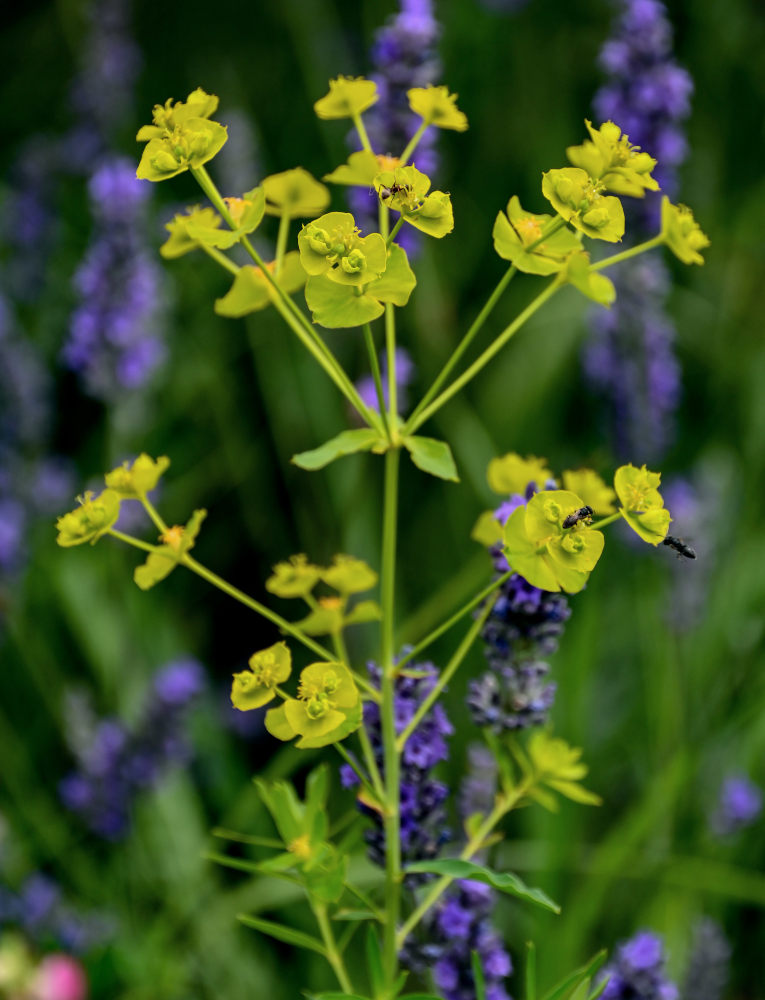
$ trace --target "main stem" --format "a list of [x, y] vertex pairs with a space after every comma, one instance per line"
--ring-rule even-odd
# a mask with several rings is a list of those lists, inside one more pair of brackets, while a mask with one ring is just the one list
[[385, 454], [385, 470], [382, 548], [382, 590], [381, 707], [381, 730], [383, 749], [385, 795], [385, 810], [384, 825], [386, 854], [386, 922], [384, 928], [383, 958], [387, 985], [392, 986], [396, 978], [398, 967], [396, 932], [400, 911], [401, 875], [400, 830], [400, 764], [396, 741], [395, 714], [394, 609], [398, 490], [399, 448], [392, 448]]

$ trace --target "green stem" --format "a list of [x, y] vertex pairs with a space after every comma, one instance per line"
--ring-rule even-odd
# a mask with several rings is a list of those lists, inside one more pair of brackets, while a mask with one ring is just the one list
[[388, 421], [389, 427], [393, 428], [395, 433], [398, 412], [396, 374], [395, 353], [396, 343], [394, 306], [389, 303], [385, 303], [385, 326], [388, 390]]
[[603, 527], [620, 519], [622, 516], [620, 512], [617, 512], [604, 518], [599, 521], [595, 522], [589, 526], [592, 529], [598, 529]]
[[401, 753], [412, 734], [437, 700], [463, 661], [482, 629], [493, 607], [493, 602], [489, 601], [473, 623], [450, 660], [439, 676], [437, 682], [419, 706], [410, 722], [398, 737], [396, 745], [397, 751]]
[[120, 531], [112, 528], [107, 531], [107, 533], [123, 542], [147, 552], [156, 552], [157, 546], [145, 542], [123, 533]]
[[334, 657], [330, 651], [315, 641], [296, 626], [243, 592], [239, 590], [205, 567], [187, 553], [180, 561], [183, 565], [215, 587], [270, 621], [282, 631], [290, 635], [327, 661], [332, 661]]
[[381, 775], [368, 734], [365, 723], [363, 721], [361, 726], [357, 732], [367, 768], [373, 784], [376, 795], [382, 805], [385, 801], [385, 791]]
[[204, 252], [228, 271], [235, 275], [239, 273], [240, 268], [222, 252], [216, 248], [201, 242], [200, 245]]
[[353, 993], [353, 988], [336, 943], [325, 905], [311, 902], [312, 907], [325, 945], [328, 961], [332, 968], [343, 991], [349, 994]]
[[[366, 408], [346, 372], [323, 339], [309, 322], [290, 296], [286, 294], [246, 235], [241, 234], [240, 241], [250, 256], [260, 268], [263, 276], [276, 292], [277, 298], [274, 304], [281, 315], [354, 408], [368, 425], [379, 430], [382, 426], [378, 418]], [[191, 169], [192, 175], [231, 229], [236, 230], [236, 225], [220, 193], [204, 167]]]
[[386, 240], [386, 246], [390, 246], [393, 241], [401, 228], [404, 222], [404, 217], [402, 213], [397, 221], [394, 226]]
[[359, 136], [363, 149], [369, 152], [374, 153], [364, 124], [360, 113], [356, 113], [352, 117], [353, 122]]
[[[529, 782], [525, 781], [512, 792], [498, 797], [495, 807], [487, 817], [459, 855], [460, 860], [470, 860], [483, 846], [486, 839], [505, 815], [514, 808], [517, 803], [526, 793]], [[453, 881], [453, 876], [445, 875], [433, 883], [421, 901], [402, 926], [396, 938], [397, 949], [400, 949], [413, 929], [427, 913]]]
[[400, 910], [401, 874], [400, 833], [400, 762], [396, 744], [395, 711], [394, 612], [398, 490], [399, 449], [393, 448], [385, 454], [385, 470], [381, 573], [382, 635], [381, 664], [381, 723], [383, 750], [386, 807], [384, 821], [386, 856], [386, 887], [385, 891], [387, 919], [384, 929], [383, 959], [387, 985], [392, 988], [398, 969], [396, 933]]
[[373, 799], [378, 797], [375, 790], [369, 782], [361, 769], [351, 755], [350, 755], [341, 742], [336, 742], [332, 744], [343, 759], [352, 769], [364, 787]]
[[368, 353], [377, 396], [379, 411], [382, 417], [383, 422], [386, 435], [390, 442], [392, 439], [388, 422], [380, 368], [370, 323], [366, 323], [363, 328], [366, 346]]
[[429, 124], [424, 119], [421, 124], [408, 143], [401, 155], [400, 160], [400, 166], [405, 166], [419, 143]]
[[664, 243], [664, 237], [660, 232], [657, 236], [635, 246], [627, 249], [620, 253], [610, 256], [591, 265], [590, 270], [595, 271], [599, 271], [620, 262], [645, 252]]
[[416, 657], [425, 649], [502, 585], [515, 571], [511, 569], [494, 580], [467, 603], [418, 643], [398, 661], [396, 669], [398, 673], [411, 660]]
[[168, 530], [168, 527], [152, 503], [144, 493], [139, 498], [149, 516], [162, 535]]
[[[407, 422], [407, 427], [413, 422], [432, 400], [456, 364], [482, 327], [496, 305], [507, 286], [517, 272], [515, 265], [511, 265], [503, 276], [453, 354], [448, 360], [423, 398], [418, 404]], [[564, 226], [566, 221], [558, 217], [540, 237], [526, 248], [526, 252], [530, 252]]]
[[469, 367], [422, 411], [416, 420], [409, 420], [404, 433], [411, 434], [477, 375], [505, 345], [509, 340], [524, 324], [560, 287], [560, 279], [556, 276], [547, 286], [516, 318]]
[[412, 423], [434, 398], [457, 363], [482, 327], [509, 283], [517, 272], [517, 268], [512, 264], [501, 279], [478, 315], [451, 356], [444, 365], [434, 381], [407, 421], [407, 426]]
[[288, 212], [283, 211], [280, 218], [276, 247], [276, 258], [275, 275], [277, 278], [280, 276], [288, 238], [290, 223], [291, 220]]

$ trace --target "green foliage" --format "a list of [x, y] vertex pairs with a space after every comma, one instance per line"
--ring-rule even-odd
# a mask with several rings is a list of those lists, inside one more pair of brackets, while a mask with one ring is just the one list
[[580, 987], [584, 983], [590, 981], [607, 960], [607, 951], [601, 950], [586, 963], [565, 977], [545, 994], [542, 1000], [564, 1000], [572, 995], [573, 991]]
[[603, 306], [609, 307], [615, 301], [616, 293], [613, 283], [605, 276], [591, 269], [589, 255], [581, 251], [573, 254], [568, 258], [563, 275], [564, 279], [575, 287], [588, 298]]
[[660, 473], [649, 472], [644, 464], [640, 469], [630, 464], [620, 467], [616, 472], [614, 482], [615, 490], [621, 504], [619, 511], [632, 529], [645, 541], [655, 546], [661, 543], [666, 535], [671, 519], [669, 511], [664, 508], [664, 501], [658, 489], [661, 478]]
[[445, 442], [430, 438], [415, 436], [409, 436], [402, 439], [403, 446], [409, 451], [413, 463], [421, 470], [433, 476], [449, 481], [458, 482], [459, 478], [454, 460], [449, 445]]
[[172, 526], [160, 536], [161, 545], [149, 553], [145, 562], [134, 570], [134, 581], [140, 589], [147, 590], [168, 576], [193, 547], [206, 514], [206, 509], [195, 510], [185, 526]]
[[361, 150], [350, 154], [346, 163], [341, 165], [329, 174], [325, 175], [323, 179], [335, 184], [364, 187], [368, 188], [372, 186], [375, 178], [381, 169], [381, 162], [387, 158], [380, 156], [376, 156], [373, 152], [366, 150]]
[[137, 172], [137, 178], [153, 181], [166, 180], [190, 168], [199, 168], [215, 156], [228, 139], [226, 127], [207, 119], [218, 107], [218, 98], [198, 88], [190, 94], [185, 102], [173, 102], [170, 98], [164, 106], [156, 105], [153, 111], [153, 125], [141, 127], [137, 135], [137, 140], [147, 142]]
[[422, 88], [412, 88], [407, 93], [410, 108], [416, 114], [427, 124], [440, 128], [458, 131], [465, 131], [468, 127], [467, 116], [456, 107], [457, 94], [449, 94], [447, 86], [430, 86]]
[[378, 101], [379, 97], [375, 83], [362, 77], [356, 78], [341, 76], [329, 81], [329, 93], [314, 103], [314, 109], [318, 117], [324, 119], [339, 119], [353, 117], [366, 110]]
[[260, 707], [266, 704], [276, 696], [275, 687], [289, 678], [292, 669], [291, 654], [285, 642], [279, 642], [252, 655], [249, 660], [249, 671], [235, 673], [231, 693], [231, 700], [234, 707], [243, 711]]
[[338, 458], [363, 451], [374, 451], [380, 453], [387, 449], [387, 443], [379, 433], [371, 429], [365, 428], [344, 431], [317, 448], [293, 456], [292, 462], [302, 468], [311, 471], [321, 469]]
[[301, 673], [297, 698], [288, 698], [280, 708], [269, 710], [266, 716], [266, 728], [278, 739], [285, 741], [300, 736], [297, 746], [301, 749], [320, 747], [340, 740], [359, 727], [361, 720], [361, 700], [354, 681], [347, 667], [340, 663], [320, 662], [309, 665]]
[[666, 196], [662, 200], [661, 223], [661, 234], [665, 243], [680, 261], [686, 264], [704, 264], [704, 259], [699, 251], [708, 247], [710, 242], [695, 220], [691, 209], [683, 205], [673, 205]]
[[127, 461], [105, 475], [105, 481], [107, 488], [116, 492], [122, 499], [139, 499], [155, 489], [161, 477], [170, 464], [170, 459], [166, 456], [161, 456], [155, 460], [145, 453], [141, 453], [131, 464]]
[[451, 232], [454, 227], [453, 212], [450, 197], [447, 193], [440, 191], [430, 192], [431, 183], [430, 178], [412, 165], [408, 165], [380, 171], [375, 177], [373, 183], [382, 204], [401, 213], [403, 220], [430, 236], [441, 238]]
[[[268, 307], [278, 298], [278, 294], [259, 266], [242, 265], [239, 269], [228, 293], [215, 301], [215, 312], [220, 315], [232, 318], [237, 318]], [[278, 279], [281, 290], [288, 295], [300, 290], [306, 283], [306, 276], [297, 251], [290, 251], [285, 255], [278, 273]], [[277, 261], [267, 264], [269, 274], [277, 276]]]
[[305, 554], [291, 556], [289, 562], [282, 562], [273, 567], [274, 573], [266, 582], [265, 586], [268, 591], [282, 598], [306, 597], [320, 580], [323, 572], [321, 567], [309, 563]]
[[493, 230], [494, 247], [498, 255], [514, 264], [520, 271], [538, 275], [549, 275], [562, 270], [570, 254], [580, 248], [580, 242], [576, 235], [566, 228], [553, 229], [554, 217], [547, 215], [537, 215], [523, 210], [517, 196], [513, 196], [508, 203], [507, 213], [498, 213]]
[[596, 515], [606, 516], [615, 512], [616, 493], [594, 470], [584, 468], [575, 470], [567, 470], [562, 473], [562, 482], [564, 489], [574, 493], [581, 497], [587, 505], [591, 507]]
[[487, 867], [468, 860], [456, 859], [435, 859], [427, 861], [415, 862], [407, 866], [407, 871], [413, 873], [425, 873], [485, 883], [503, 893], [535, 904], [556, 914], [560, 913], [560, 907], [540, 889], [530, 888], [516, 875], [510, 872], [497, 873]]
[[576, 167], [583, 168], [593, 179], [601, 182], [605, 188], [617, 194], [635, 197], [644, 197], [646, 190], [659, 191], [659, 184], [651, 175], [657, 161], [639, 147], [632, 145], [617, 125], [610, 121], [603, 124], [595, 130], [590, 121], [584, 120], [591, 139], [578, 146], [569, 147], [566, 152], [571, 163]]
[[585, 170], [575, 167], [548, 170], [543, 175], [542, 192], [562, 218], [589, 237], [610, 242], [620, 242], [625, 230], [625, 221], [623, 208], [618, 197], [600, 194], [599, 185], [593, 182]]
[[580, 522], [571, 528], [563, 528], [563, 521], [572, 513], [584, 506], [582, 499], [575, 494], [565, 490], [545, 490], [534, 495], [525, 507], [518, 507], [509, 518], [504, 528], [505, 554], [512, 568], [533, 585], [549, 591], [564, 590], [572, 594], [582, 589], [603, 550], [604, 538], [603, 533]]
[[285, 214], [291, 218], [300, 217], [312, 217], [318, 215], [330, 204], [330, 191], [301, 166], [263, 178], [262, 186], [265, 194], [265, 210], [267, 214], [277, 216]]
[[321, 941], [305, 933], [275, 922], [247, 914], [238, 914], [237, 919], [244, 925], [284, 943], [290, 944], [300, 949], [312, 951], [326, 958], [326, 950]]
[[547, 730], [536, 730], [531, 735], [526, 746], [527, 758], [517, 745], [514, 751], [531, 784], [527, 794], [549, 810], [557, 810], [557, 801], [548, 788], [578, 803], [590, 805], [600, 805], [602, 801], [599, 796], [583, 787], [579, 782], [589, 772], [587, 767], [581, 760], [582, 750], [570, 746], [565, 740], [553, 737]]
[[58, 518], [56, 524], [58, 532], [57, 544], [63, 547], [69, 547], [89, 542], [93, 544], [108, 531], [117, 521], [120, 511], [120, 495], [116, 490], [106, 489], [97, 496], [88, 490], [79, 500], [79, 506], [72, 511]]

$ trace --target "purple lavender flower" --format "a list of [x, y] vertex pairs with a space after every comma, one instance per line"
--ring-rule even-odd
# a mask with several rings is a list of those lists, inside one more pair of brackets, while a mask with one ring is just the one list
[[[494, 1000], [509, 1000], [504, 983], [512, 971], [512, 962], [490, 920], [496, 896], [488, 885], [467, 880], [457, 880], [426, 917], [418, 940], [408, 944], [403, 957], [406, 964], [417, 972], [431, 967], [434, 979], [445, 1000], [475, 1000], [475, 984], [472, 972], [472, 952], [478, 952], [486, 982], [487, 998]], [[469, 768], [461, 789], [461, 815], [466, 819], [476, 812], [486, 813], [491, 809], [496, 791], [496, 763], [484, 747], [472, 747], [469, 753]]]
[[[612, 119], [628, 134], [631, 142], [640, 146], [659, 161], [655, 173], [664, 194], [674, 196], [677, 180], [677, 169], [688, 153], [682, 124], [689, 114], [693, 83], [690, 76], [673, 58], [672, 31], [665, 5], [659, 0], [619, 0], [619, 11], [612, 36], [603, 47], [599, 58], [608, 79], [595, 96], [596, 112], [602, 120]], [[660, 200], [659, 194], [649, 192], [644, 202], [637, 203], [639, 215], [646, 219], [645, 228], [655, 228]]]
[[133, 162], [120, 158], [104, 161], [91, 178], [89, 191], [95, 222], [94, 237], [73, 282], [81, 300], [71, 318], [69, 336], [62, 353], [65, 364], [80, 374], [89, 393], [107, 402], [128, 389], [137, 389], [145, 383], [164, 358], [165, 348], [159, 332], [159, 322], [161, 273], [145, 248], [143, 240], [143, 205], [147, 192], [142, 182], [135, 179]]
[[676, 986], [666, 978], [664, 949], [662, 938], [650, 931], [640, 931], [629, 940], [618, 947], [616, 955], [601, 973], [601, 980], [606, 975], [610, 976], [608, 983], [602, 995], [605, 1000], [678, 1000], [679, 993]]
[[105, 914], [97, 912], [86, 913], [72, 906], [64, 897], [61, 887], [47, 875], [41, 872], [32, 872], [16, 891], [7, 885], [0, 885], [0, 931], [9, 928], [19, 928], [35, 942], [48, 944], [52, 942], [71, 951], [82, 953], [105, 942], [114, 932], [114, 921]]
[[72, 105], [79, 118], [79, 125], [69, 137], [70, 162], [87, 170], [87, 154], [96, 155], [103, 145], [128, 118], [132, 104], [133, 92], [142, 60], [140, 51], [130, 33], [130, 0], [93, 0], [85, 11], [88, 22], [81, 48], [81, 64], [79, 73], [73, 84], [70, 97]]
[[136, 725], [129, 727], [114, 718], [95, 720], [87, 703], [78, 697], [70, 698], [67, 707], [67, 738], [78, 767], [59, 784], [59, 794], [66, 808], [78, 815], [95, 834], [107, 840], [119, 840], [129, 831], [131, 806], [138, 792], [153, 785], [170, 767], [188, 761], [190, 750], [184, 733], [188, 708], [204, 687], [204, 671], [197, 661], [187, 658], [170, 662], [156, 675], [141, 716]]
[[710, 918], [704, 918], [694, 927], [693, 942], [682, 995], [685, 1000], [723, 1000], [729, 976], [729, 968], [732, 949], [720, 926]]
[[[468, 704], [474, 721], [477, 725], [490, 727], [496, 732], [540, 725], [546, 721], [554, 700], [556, 685], [548, 680], [549, 666], [543, 658], [556, 652], [559, 637], [571, 612], [566, 597], [544, 591], [531, 585], [515, 572], [499, 589], [482, 632], [489, 671], [469, 685]], [[529, 483], [525, 495], [511, 495], [495, 512], [496, 517], [503, 525], [516, 508], [524, 504], [537, 490], [537, 483]], [[491, 551], [497, 576], [507, 572], [509, 567], [500, 547], [494, 547]]]
[[[447, 737], [454, 731], [441, 705], [436, 704], [424, 718], [405, 746], [401, 760], [400, 815], [401, 853], [403, 863], [433, 858], [448, 837], [444, 804], [448, 794], [447, 786], [431, 776], [433, 768], [448, 757]], [[413, 677], [401, 675], [395, 681], [395, 731], [400, 734], [410, 722], [417, 708], [432, 689], [438, 677], [438, 671], [432, 663], [410, 663], [409, 668], [422, 676]], [[371, 860], [382, 866], [385, 862], [385, 836], [379, 813], [361, 804], [360, 809], [374, 821], [374, 827], [364, 832]], [[364, 705], [364, 718], [380, 772], [384, 774], [384, 767], [379, 706], [372, 701]], [[349, 764], [341, 767], [341, 780], [345, 788], [356, 786], [358, 779]], [[379, 683], [379, 667], [370, 662], [367, 667], [374, 682]], [[417, 881], [417, 877], [411, 876], [408, 881]]]
[[[416, 369], [409, 353], [403, 347], [397, 347], [395, 353], [395, 378], [397, 390], [397, 400], [399, 411], [405, 411], [407, 403], [407, 390], [414, 378]], [[377, 393], [373, 376], [370, 374], [358, 380], [356, 387], [362, 400], [366, 406], [376, 411], [379, 409]], [[387, 363], [387, 354], [383, 351], [380, 356], [381, 376], [384, 400], [387, 407], [389, 401]]]
[[[680, 370], [674, 354], [675, 330], [665, 311], [669, 282], [667, 270], [659, 260], [640, 258], [623, 263], [614, 277], [618, 297], [612, 311], [598, 311], [593, 323], [593, 336], [585, 352], [584, 366], [587, 377], [608, 402], [617, 452], [640, 461], [656, 460], [671, 442], [680, 391]], [[681, 125], [689, 113], [692, 82], [686, 71], [678, 66], [672, 57], [672, 31], [664, 4], [657, 0], [621, 0], [614, 34], [601, 51], [601, 64], [609, 77], [594, 99], [599, 118], [614, 120], [633, 141], [659, 160], [655, 173], [664, 194], [673, 195], [677, 182], [676, 171], [688, 152]], [[657, 230], [661, 194], [648, 192], [644, 200], [627, 200], [628, 231], [637, 240]]]
[[730, 775], [724, 781], [720, 790], [717, 806], [710, 819], [710, 827], [717, 836], [730, 836], [751, 825], [760, 817], [763, 805], [763, 794], [761, 788], [744, 775]]
[[[420, 124], [420, 119], [410, 111], [406, 94], [410, 88], [432, 85], [440, 78], [441, 66], [435, 48], [441, 30], [435, 18], [431, 0], [400, 0], [400, 11], [377, 31], [371, 53], [374, 70], [370, 75], [377, 85], [380, 100], [365, 114], [365, 124], [373, 148], [380, 154], [399, 156]], [[351, 188], [350, 197], [353, 210], [361, 229], [367, 231], [377, 229], [377, 197], [363, 188]], [[413, 161], [419, 169], [429, 175], [436, 169], [438, 161], [435, 145], [435, 129], [428, 129], [420, 140]], [[417, 250], [418, 236], [406, 225], [397, 239], [410, 255]], [[355, 133], [352, 140], [357, 145]]]
[[672, 440], [674, 432], [674, 417], [680, 398], [680, 367], [674, 353], [675, 329], [665, 310], [669, 281], [667, 268], [658, 257], [642, 257], [625, 263], [614, 276], [618, 299], [611, 310], [601, 310], [592, 317], [592, 336], [584, 353], [584, 370], [591, 384], [607, 401], [610, 416], [612, 435], [618, 453], [631, 456], [636, 461], [653, 460], [662, 455]]

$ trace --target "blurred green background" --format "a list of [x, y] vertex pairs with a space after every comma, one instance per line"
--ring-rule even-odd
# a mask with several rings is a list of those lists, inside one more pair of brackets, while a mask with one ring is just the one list
[[[733, 947], [731, 998], [762, 997], [765, 889], [763, 825], [722, 841], [710, 835], [708, 819], [724, 776], [737, 771], [765, 783], [764, 633], [765, 346], [761, 301], [765, 264], [765, 180], [762, 173], [765, 96], [765, 11], [756, 0], [682, 0], [670, 3], [678, 59], [696, 81], [680, 192], [713, 242], [703, 269], [674, 267], [670, 311], [677, 328], [683, 387], [676, 438], [660, 466], [665, 478], [692, 478], [710, 503], [702, 537], [687, 535], [703, 557], [692, 564], [614, 540], [574, 610], [553, 665], [557, 688], [555, 731], [583, 748], [602, 809], [565, 805], [555, 817], [533, 809], [514, 818], [500, 860], [546, 890], [564, 906], [560, 919], [502, 902], [496, 918], [519, 966], [526, 940], [536, 940], [543, 986], [595, 951], [647, 925], [666, 935], [672, 972], [681, 979], [695, 921], [703, 914], [718, 919]], [[0, 633], [0, 875], [10, 888], [42, 870], [79, 906], [112, 914], [118, 930], [87, 961], [94, 997], [152, 998], [269, 996], [286, 1000], [306, 985], [332, 984], [326, 969], [236, 925], [240, 910], [306, 919], [282, 888], [215, 867], [203, 855], [222, 848], [209, 831], [216, 825], [269, 833], [249, 776], [304, 772], [310, 755], [276, 747], [258, 728], [245, 735], [231, 727], [225, 706], [229, 677], [274, 631], [199, 580], [181, 572], [147, 595], [131, 584], [135, 555], [107, 542], [92, 549], [58, 550], [49, 517], [30, 524], [25, 568], [3, 579]], [[149, 387], [100, 403], [57, 360], [75, 301], [71, 278], [88, 244], [91, 226], [84, 179], [74, 172], [58, 179], [51, 205], [55, 223], [32, 295], [14, 305], [16, 324], [52, 371], [55, 420], [48, 447], [73, 462], [75, 493], [125, 457], [143, 450], [173, 459], [159, 503], [171, 524], [203, 505], [210, 512], [197, 548], [199, 560], [259, 599], [272, 564], [300, 550], [319, 562], [346, 551], [378, 565], [381, 463], [370, 456], [348, 458], [315, 475], [289, 464], [294, 453], [317, 445], [350, 422], [344, 402], [269, 310], [237, 322], [215, 316], [211, 304], [228, 286], [228, 277], [196, 254], [162, 266], [169, 299], [163, 330], [169, 357]], [[540, 172], [563, 163], [564, 147], [579, 140], [602, 76], [595, 59], [610, 30], [612, 9], [605, 1], [533, 0], [519, 11], [490, 11], [473, 0], [437, 3], [443, 76], [471, 122], [467, 134], [443, 133], [437, 185], [453, 194], [455, 234], [428, 244], [417, 265], [418, 286], [399, 332], [419, 371], [413, 394], [423, 391], [504, 270], [489, 239], [493, 219], [512, 193], [541, 212]], [[546, 456], [555, 471], [588, 463], [607, 476], [616, 464], [607, 417], [582, 377], [580, 358], [590, 311], [571, 289], [543, 310], [480, 377], [429, 424], [429, 432], [451, 442], [462, 480], [453, 486], [403, 468], [398, 604], [402, 644], [423, 634], [489, 579], [489, 560], [469, 536], [477, 515], [494, 502], [484, 477], [489, 458], [512, 450]], [[244, 131], [242, 161], [263, 175], [300, 164], [319, 177], [347, 157], [344, 123], [320, 123], [311, 110], [332, 75], [367, 73], [373, 32], [396, 10], [389, 2], [150, 3], [137, 1], [131, 28], [143, 59], [136, 93], [110, 139], [113, 150], [138, 158], [133, 136], [154, 103], [201, 86], [221, 97], [220, 119]], [[84, 687], [100, 714], [135, 718], [151, 678], [163, 663], [189, 653], [205, 664], [208, 690], [192, 718], [194, 759], [137, 800], [128, 838], [112, 846], [92, 836], [58, 803], [57, 784], [72, 767], [66, 737], [66, 691]], [[3, 190], [6, 207], [14, 191], [14, 164], [30, 137], [59, 135], [71, 128], [70, 82], [78, 71], [88, 24], [85, 5], [63, 0], [5, 8], [0, 38]], [[189, 174], [154, 189], [148, 243], [156, 251], [171, 212], [201, 199]], [[513, 282], [483, 337], [502, 328], [535, 292], [533, 278]], [[366, 372], [363, 344], [355, 332], [335, 331], [328, 338], [354, 378]], [[467, 680], [483, 668], [478, 646], [448, 693], [448, 710], [462, 723]], [[446, 773], [456, 787], [475, 731], [461, 723]], [[354, 658], [374, 655], [375, 629], [363, 628], [349, 637]], [[675, 627], [690, 588], [695, 609], [692, 627]], [[442, 664], [457, 640], [451, 632], [432, 651]], [[351, 793], [338, 794], [337, 816], [353, 806]]]

